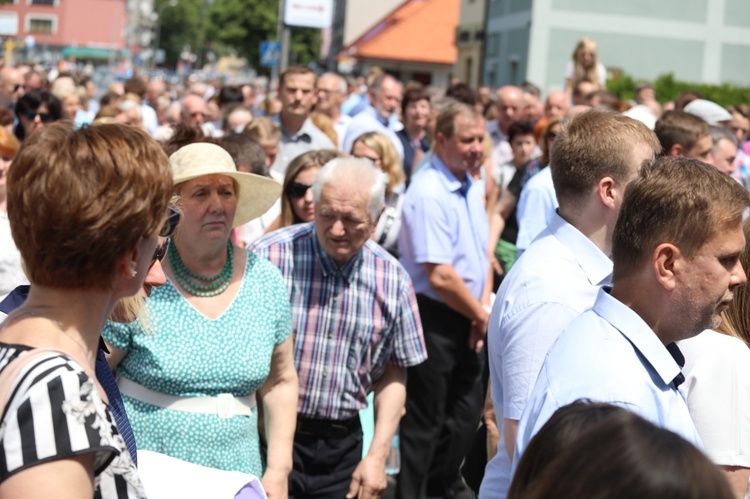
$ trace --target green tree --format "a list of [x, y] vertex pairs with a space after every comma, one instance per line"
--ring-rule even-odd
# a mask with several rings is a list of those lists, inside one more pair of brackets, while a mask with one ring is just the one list
[[[210, 46], [219, 53], [231, 52], [246, 58], [250, 66], [259, 67], [260, 57], [260, 45], [263, 40], [276, 40], [278, 9], [278, 0], [217, 0], [210, 8], [207, 33]], [[290, 54], [290, 62], [305, 64], [319, 59], [320, 31], [315, 29], [292, 28]]]
[[[676, 80], [673, 73], [661, 75], [652, 82], [658, 100], [662, 103], [675, 100], [682, 91], [691, 90], [699, 92], [704, 98], [715, 102], [723, 106], [734, 104], [750, 102], [750, 87], [743, 87], [726, 83], [717, 85], [687, 82]], [[637, 82], [630, 76], [623, 73], [607, 82], [607, 88], [623, 100], [633, 99]]]
[[197, 48], [197, 41], [201, 39], [202, 23], [201, 13], [204, 8], [204, 0], [179, 0], [175, 6], [170, 6], [170, 0], [155, 0], [154, 10], [161, 13], [161, 27], [160, 48], [165, 49], [165, 66], [174, 67], [179, 59], [180, 54], [185, 46], [189, 46], [194, 53]]

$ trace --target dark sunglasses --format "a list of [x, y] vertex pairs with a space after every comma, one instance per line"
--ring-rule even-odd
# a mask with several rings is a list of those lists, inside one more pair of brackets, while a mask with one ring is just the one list
[[43, 123], [47, 123], [52, 121], [52, 116], [48, 113], [39, 113], [33, 110], [28, 110], [30, 111], [26, 111], [25, 116], [28, 120], [32, 121], [38, 116]]
[[181, 216], [180, 212], [172, 208], [168, 208], [168, 215], [166, 220], [164, 224], [159, 233], [159, 236], [164, 237], [170, 237], [174, 234], [175, 230], [179, 223]]
[[286, 192], [289, 198], [296, 198], [305, 197], [307, 190], [313, 186], [297, 182], [293, 182], [288, 185]]
[[167, 254], [171, 239], [171, 238], [167, 237], [161, 245], [157, 246], [154, 252], [149, 268], [153, 267], [157, 260], [161, 262]]

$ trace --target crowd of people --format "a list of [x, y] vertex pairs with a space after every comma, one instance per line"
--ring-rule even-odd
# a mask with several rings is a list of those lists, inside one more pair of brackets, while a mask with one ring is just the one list
[[[750, 107], [744, 102], [725, 108], [690, 91], [665, 104], [645, 81], [629, 103], [606, 90], [607, 73], [592, 39], [583, 38], [575, 48], [559, 89], [543, 94], [535, 85], [472, 88], [459, 81], [444, 89], [408, 82], [375, 68], [359, 79], [293, 65], [281, 73], [277, 88], [194, 80], [179, 85], [138, 76], [111, 85], [99, 99], [94, 83], [84, 76], [23, 65], [0, 67], [0, 311], [8, 315], [0, 326], [0, 497], [146, 497], [158, 454], [204, 469], [246, 473], [262, 484], [237, 491], [237, 497], [302, 498], [504, 498], [747, 498], [750, 475], [750, 293], [742, 287], [748, 278], [750, 223]], [[190, 481], [188, 471], [160, 480]]]

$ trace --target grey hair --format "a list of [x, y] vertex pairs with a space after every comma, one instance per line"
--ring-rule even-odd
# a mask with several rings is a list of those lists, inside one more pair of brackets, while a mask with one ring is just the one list
[[323, 74], [317, 79], [319, 80], [325, 77], [330, 77], [332, 76], [336, 78], [339, 83], [339, 92], [345, 95], [347, 94], [348, 86], [346, 81], [344, 77], [336, 73], [332, 72], [327, 72]]
[[347, 157], [345, 158], [336, 158], [325, 164], [318, 174], [313, 184], [312, 189], [315, 204], [317, 205], [322, 188], [325, 184], [336, 185], [344, 185], [364, 187], [369, 186], [369, 196], [367, 210], [373, 224], [377, 222], [380, 213], [385, 203], [385, 192], [388, 179], [387, 174], [380, 170], [369, 160]]
[[710, 125], [710, 132], [714, 148], [718, 145], [719, 141], [723, 139], [729, 140], [731, 142], [736, 146], [740, 145], [737, 137], [728, 130], [722, 127], [714, 125]]

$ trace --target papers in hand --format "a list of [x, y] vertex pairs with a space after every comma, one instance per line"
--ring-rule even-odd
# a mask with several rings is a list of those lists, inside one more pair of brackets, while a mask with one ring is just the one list
[[203, 499], [207, 498], [228, 499], [268, 499], [258, 478], [253, 475], [239, 472], [219, 470], [198, 465], [152, 451], [138, 449], [138, 472], [144, 487], [148, 499], [172, 499], [176, 497], [183, 499]]

